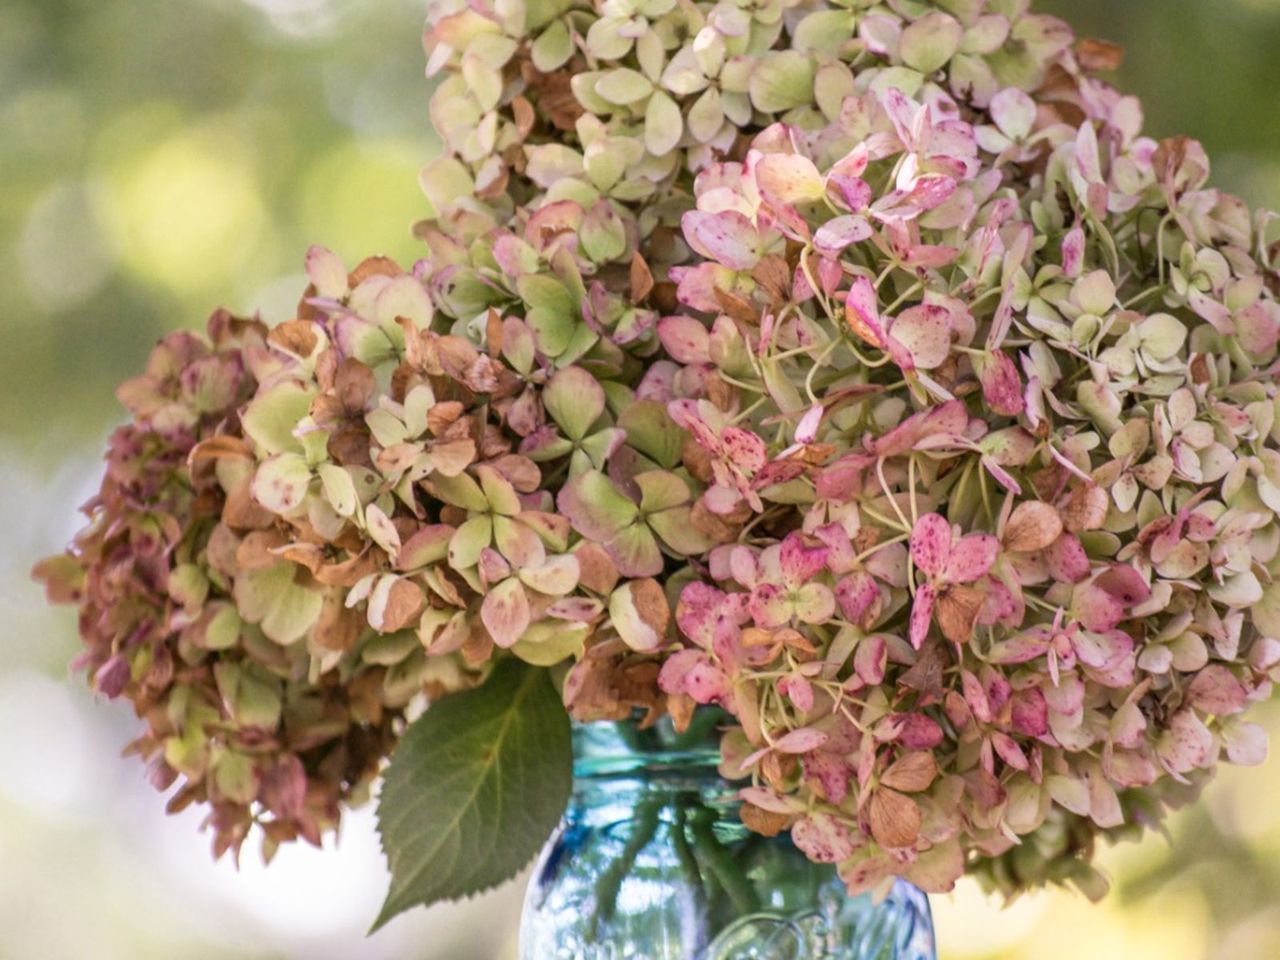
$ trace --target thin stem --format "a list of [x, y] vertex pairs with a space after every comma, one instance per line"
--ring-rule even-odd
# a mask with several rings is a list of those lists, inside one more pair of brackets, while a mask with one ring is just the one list
[[592, 938], [600, 938], [603, 927], [611, 923], [616, 913], [618, 897], [623, 880], [631, 873], [638, 855], [656, 834], [664, 800], [659, 797], [649, 797], [637, 805], [632, 830], [620, 856], [612, 862], [596, 883], [595, 898], [596, 907], [591, 919]]

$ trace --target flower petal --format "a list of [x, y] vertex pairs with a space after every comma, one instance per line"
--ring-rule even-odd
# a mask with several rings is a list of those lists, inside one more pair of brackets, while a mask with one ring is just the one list
[[948, 563], [952, 550], [953, 536], [950, 523], [943, 517], [935, 512], [919, 517], [910, 539], [910, 549], [911, 557], [916, 567], [932, 578], [941, 576]]

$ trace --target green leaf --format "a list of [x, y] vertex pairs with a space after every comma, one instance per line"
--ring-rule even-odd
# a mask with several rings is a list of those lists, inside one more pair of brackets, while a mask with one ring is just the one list
[[392, 876], [391, 888], [372, 931], [408, 908], [471, 895], [509, 880], [533, 858], [556, 827], [569, 801], [572, 779], [572, 752], [568, 717], [547, 672], [512, 658], [501, 661], [483, 687], [447, 697], [431, 707], [407, 730], [388, 767], [378, 808], [379, 829]]

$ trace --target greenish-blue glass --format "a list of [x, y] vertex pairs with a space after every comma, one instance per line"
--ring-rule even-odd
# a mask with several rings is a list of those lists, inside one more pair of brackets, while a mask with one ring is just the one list
[[665, 722], [643, 732], [632, 724], [590, 724], [575, 728], [575, 790], [563, 823], [539, 861], [529, 887], [521, 925], [520, 960], [937, 960], [928, 898], [909, 884], [897, 883], [887, 898], [877, 903], [869, 896], [850, 897], [833, 867], [812, 863], [785, 835], [769, 838], [748, 831], [737, 818], [736, 787], [717, 775], [718, 753], [713, 715], [680, 736]]

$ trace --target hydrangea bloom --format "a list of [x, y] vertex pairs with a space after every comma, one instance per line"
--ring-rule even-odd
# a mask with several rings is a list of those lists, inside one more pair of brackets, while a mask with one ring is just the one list
[[[1266, 215], [1209, 186], [1209, 163], [1195, 142], [1144, 138], [1140, 104], [1095, 78], [1118, 54], [1013, 0], [677, 3], [672, 0], [450, 0], [433, 4], [427, 35], [433, 118], [447, 149], [422, 175], [437, 216], [417, 227], [429, 253], [408, 273], [376, 260], [350, 274], [327, 252], [311, 253], [312, 288], [296, 321], [240, 335], [224, 361], [248, 372], [206, 412], [187, 396], [212, 378], [184, 355], [125, 396], [159, 424], [163, 483], [104, 506], [73, 556], [45, 566], [54, 594], [80, 601], [98, 687], [150, 705], [158, 690], [197, 685], [219, 750], [232, 706], [206, 676], [220, 662], [280, 663], [300, 694], [362, 690], [397, 716], [414, 689], [442, 693], [476, 682], [496, 656], [554, 667], [569, 711], [582, 721], [720, 707], [735, 719], [723, 742], [725, 775], [743, 780], [743, 821], [764, 833], [786, 829], [814, 860], [835, 863], [854, 892], [900, 875], [942, 891], [968, 870], [1007, 894], [1051, 880], [1101, 890], [1089, 862], [1096, 840], [1155, 825], [1169, 808], [1193, 797], [1219, 761], [1259, 763], [1266, 737], [1242, 716], [1280, 674], [1280, 395], [1276, 381], [1280, 281]], [[180, 644], [187, 622], [220, 608], [237, 617], [226, 648]], [[113, 520], [130, 528], [125, 569], [150, 569], [142, 584], [115, 575], [100, 542]], [[115, 589], [114, 614], [79, 583], [84, 574]], [[164, 712], [150, 722], [165, 747], [184, 733]], [[252, 799], [274, 809], [267, 761]], [[349, 783], [319, 764], [303, 764], [321, 784]], [[159, 650], [182, 669], [151, 681]], [[241, 508], [254, 522], [199, 521]]]

